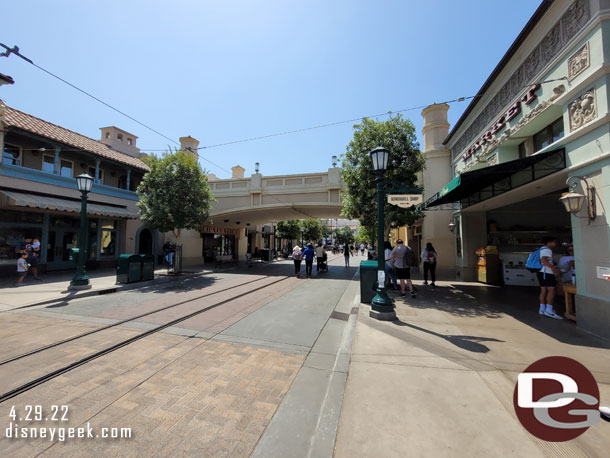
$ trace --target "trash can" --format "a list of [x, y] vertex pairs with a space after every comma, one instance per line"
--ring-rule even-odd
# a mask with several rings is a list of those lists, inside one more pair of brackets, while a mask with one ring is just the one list
[[69, 260], [72, 262], [76, 264], [78, 264], [79, 260], [79, 248], [71, 248], [69, 254]]
[[361, 303], [371, 303], [376, 294], [376, 290], [378, 285], [377, 279], [378, 265], [378, 261], [361, 261], [360, 266], [360, 283]]
[[142, 277], [142, 258], [138, 255], [124, 254], [119, 256], [117, 267], [117, 283], [129, 283], [141, 281]]
[[140, 255], [142, 263], [142, 281], [153, 280], [154, 278], [154, 257], [148, 253]]
[[263, 249], [259, 250], [261, 256], [261, 260], [264, 261], [271, 261], [271, 250], [269, 249]]

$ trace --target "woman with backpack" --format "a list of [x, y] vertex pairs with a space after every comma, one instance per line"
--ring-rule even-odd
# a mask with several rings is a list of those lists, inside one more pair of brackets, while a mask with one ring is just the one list
[[436, 287], [435, 282], [435, 273], [437, 262], [437, 253], [434, 248], [432, 244], [428, 242], [425, 248], [422, 252], [421, 255], [423, 263], [424, 285], [428, 285], [428, 273], [430, 273], [431, 285], [434, 289]]
[[300, 248], [298, 245], [293, 248], [292, 257], [292, 258], [294, 262], [295, 272], [295, 276], [299, 278], [301, 264], [302, 262], [302, 253]]

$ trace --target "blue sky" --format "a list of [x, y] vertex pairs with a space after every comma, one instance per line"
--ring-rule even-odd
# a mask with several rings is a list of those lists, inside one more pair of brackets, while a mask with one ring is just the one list
[[[346, 0], [328, 1], [250, 0], [184, 1], [131, 0], [98, 2], [37, 0], [11, 3], [3, 8], [0, 41], [9, 46], [18, 45], [25, 56], [177, 141], [180, 136], [191, 135], [206, 146], [438, 102], [475, 94], [540, 3], [534, 0], [511, 0], [510, 5], [500, 0]], [[101, 126], [116, 125], [138, 136], [138, 146], [145, 150], [166, 150], [169, 141], [83, 95], [18, 58], [0, 58], [0, 72], [14, 77], [16, 84], [0, 87], [0, 98], [13, 107], [97, 139]], [[330, 166], [332, 154], [341, 154], [352, 137], [352, 123], [338, 126], [204, 150], [200, 154], [226, 170], [239, 163], [249, 176], [258, 160], [264, 175], [323, 171]], [[464, 102], [451, 105], [449, 120], [453, 124], [468, 104]], [[421, 109], [404, 113], [415, 123], [421, 142]], [[221, 177], [229, 177], [227, 172], [200, 158], [202, 166]]]

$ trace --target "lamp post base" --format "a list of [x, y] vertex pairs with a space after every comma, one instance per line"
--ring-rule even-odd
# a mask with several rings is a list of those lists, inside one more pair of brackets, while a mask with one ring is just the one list
[[391, 321], [396, 319], [396, 315], [393, 302], [387, 294], [384, 288], [378, 288], [376, 296], [373, 299], [371, 303], [371, 307], [369, 315], [371, 317], [383, 321]]
[[84, 275], [80, 276], [78, 276], [72, 279], [70, 283], [69, 290], [82, 290], [89, 289], [93, 286], [90, 283], [88, 276]]

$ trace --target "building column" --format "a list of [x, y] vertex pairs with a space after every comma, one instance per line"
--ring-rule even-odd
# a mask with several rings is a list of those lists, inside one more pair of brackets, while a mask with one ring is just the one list
[[476, 281], [477, 277], [476, 272], [477, 259], [476, 250], [487, 245], [487, 225], [485, 212], [459, 213], [459, 219], [462, 249], [461, 257], [457, 257], [457, 274], [458, 280], [465, 281]]
[[100, 184], [100, 164], [101, 160], [100, 159], [96, 159], [95, 162], [96, 167], [95, 168], [95, 173], [94, 182], [98, 184]]
[[246, 228], [240, 228], [238, 234], [236, 243], [237, 245], [237, 259], [240, 261], [245, 261], [246, 259], [247, 250], [248, 242], [248, 238]]
[[57, 175], [61, 174], [60, 173], [60, 153], [61, 149], [58, 147], [55, 148], [54, 165], [54, 169], [53, 173]]
[[129, 168], [127, 169], [126, 184], [126, 189], [129, 190], [130, 190], [130, 181], [131, 169]]
[[49, 240], [49, 232], [50, 216], [47, 212], [43, 216], [43, 225], [41, 237], [40, 254], [40, 263], [46, 266], [47, 262], [47, 256]]

